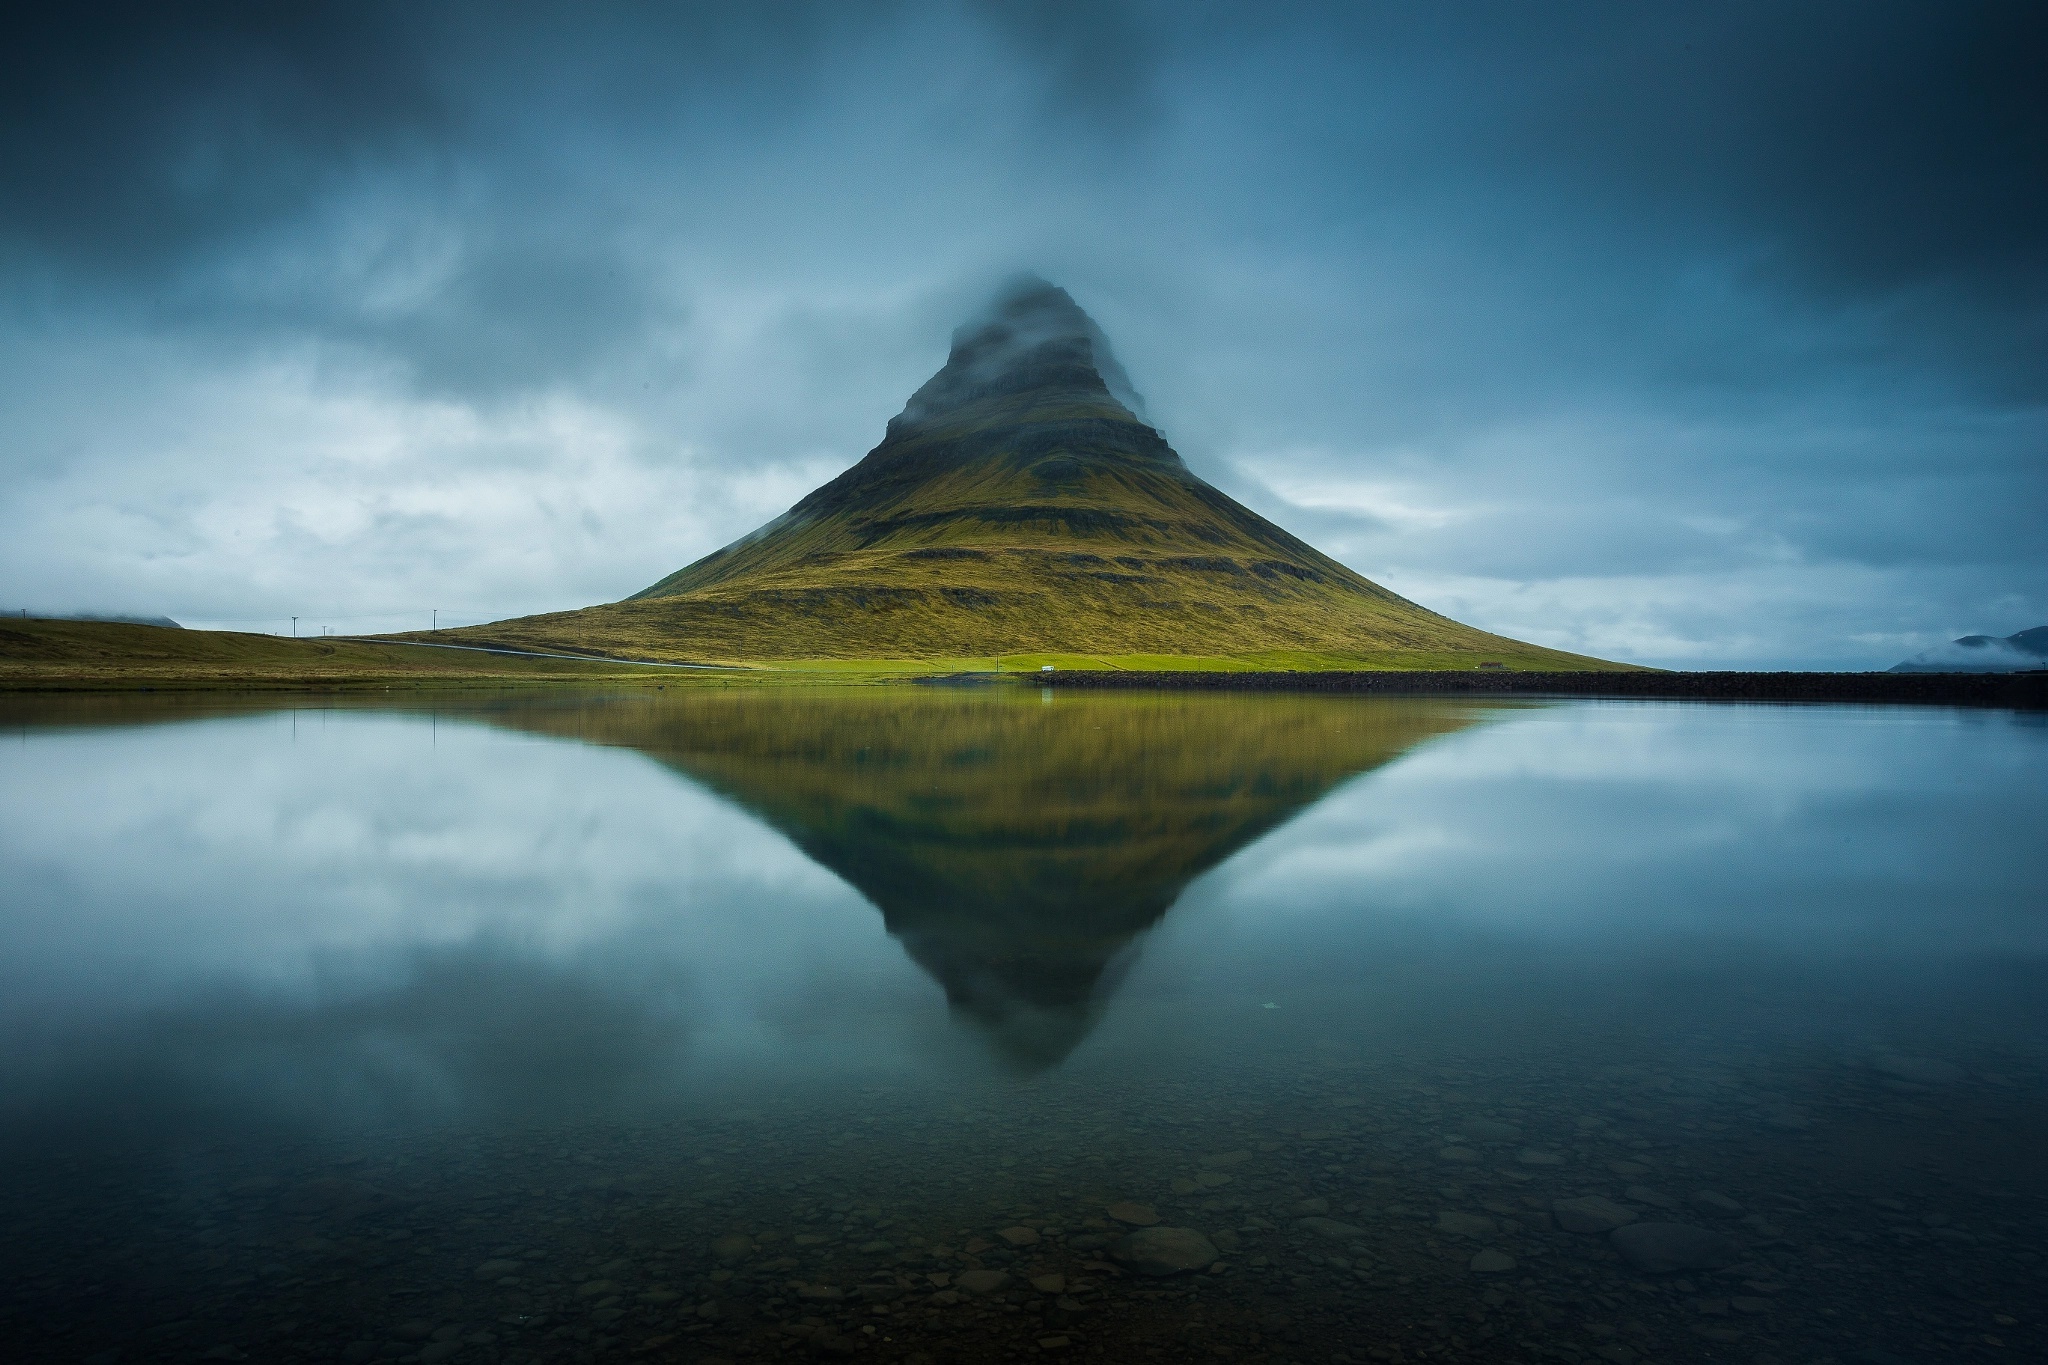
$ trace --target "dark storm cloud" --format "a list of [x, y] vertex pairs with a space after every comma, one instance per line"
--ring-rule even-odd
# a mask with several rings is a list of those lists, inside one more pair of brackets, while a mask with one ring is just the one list
[[0, 57], [0, 223], [16, 244], [78, 268], [150, 269], [242, 228], [294, 212], [360, 163], [425, 151], [448, 136], [453, 123], [421, 44], [405, 32], [397, 8], [378, 5], [138, 4], [33, 6], [14, 12]]
[[1612, 50], [1611, 82], [1551, 92], [1540, 125], [1552, 133], [1528, 150], [1567, 176], [1576, 150], [1596, 148], [1616, 182], [1654, 189], [1685, 212], [1716, 216], [1725, 211], [1763, 226], [1809, 283], [1848, 292], [1957, 280], [1980, 285], [2024, 281], [2038, 290], [2048, 218], [2048, 101], [2041, 92], [2040, 60], [2048, 54], [2048, 12], [2037, 6], [1859, 4], [1718, 8], [1713, 27], [1696, 28], [1676, 9], [1638, 8], [1633, 42]]
[[2040, 398], [2045, 376], [2017, 355], [2000, 365], [1992, 348], [2040, 342], [2048, 289], [2048, 102], [2038, 75], [2048, 55], [2048, 12], [2037, 6], [1862, 4], [1630, 9], [1626, 21], [1572, 34], [1600, 59], [1578, 67], [1560, 44], [1536, 59], [1553, 73], [1514, 110], [1496, 167], [1524, 159], [1544, 176], [1626, 214], [1632, 201], [1647, 204], [1674, 236], [1700, 224], [1718, 229], [1725, 246], [1749, 256], [1758, 282], [1808, 293], [1836, 307], [1886, 300], [1969, 353], [1968, 361]]
[[[1157, 422], [1197, 469], [1401, 588], [1504, 627], [1508, 603], [1549, 591], [1553, 642], [1641, 658], [1828, 658], [1876, 663], [1966, 631], [2011, 632], [2048, 613], [2042, 507], [2048, 413], [2048, 12], [2025, 4], [1164, 6], [986, 0], [985, 4], [148, 6], [50, 9], [0, 44], [0, 370], [12, 369], [11, 518], [28, 548], [0, 568], [45, 605], [228, 615], [283, 611], [369, 562], [354, 601], [415, 605], [460, 571], [479, 616], [578, 604], [628, 592], [763, 521], [867, 449], [1000, 278], [1033, 268], [1069, 290], [1105, 329]], [[1655, 638], [1588, 626], [1601, 590], [1640, 603], [1655, 579]], [[1716, 612], [1734, 597], [1781, 624], [1734, 633]]]
[[[1280, 109], [1278, 128], [1308, 141], [1306, 165], [1339, 195], [1366, 188], [1344, 163], [1419, 185], [1471, 182], [1573, 197], [1583, 208], [1700, 227], [1745, 224], [1759, 231], [1802, 282], [1851, 292], [1947, 281], [2040, 286], [2048, 217], [2048, 103], [2037, 75], [2048, 52], [2048, 12], [2024, 4], [1657, 7], [1281, 7], [1275, 12], [1210, 9], [1184, 27], [1153, 6], [992, 1], [962, 10], [1008, 42], [1002, 58], [1031, 72], [1043, 111], [1133, 136], [1161, 116], [1156, 68], [1171, 55], [1196, 67], [1221, 61], [1253, 74]], [[902, 24], [945, 7], [680, 5], [584, 11], [544, 6], [137, 4], [29, 11], [0, 50], [0, 209], [15, 240], [77, 263], [157, 262], [249, 225], [293, 213], [342, 178], [413, 158], [450, 161], [514, 130], [546, 141], [547, 129], [517, 126], [522, 99], [587, 134], [658, 128], [691, 105], [738, 104], [748, 117], [800, 113], [821, 69], [866, 39], [909, 42]]]
[[[1361, 10], [1351, 17], [1305, 17], [1268, 42], [1252, 71], [1276, 93], [1295, 155], [1277, 161], [1304, 174], [1269, 210], [1274, 220], [1312, 204], [1331, 220], [1378, 230], [1423, 216], [1435, 230], [1478, 238], [1545, 284], [1599, 291], [1614, 278], [1661, 291], [1683, 271], [1729, 271], [1734, 284], [1824, 307], [1847, 333], [1885, 309], [1916, 333], [1913, 345], [1954, 344], [1965, 367], [2040, 395], [2041, 371], [2005, 348], [2041, 344], [2048, 289], [2048, 97], [2037, 74], [2048, 57], [2048, 11], [2025, 5], [1820, 5], [1792, 7], [1520, 6]], [[1693, 299], [1705, 341], [1729, 300]], [[1715, 379], [1711, 355], [1686, 355], [1685, 372]], [[1732, 365], [1724, 383], [1755, 383], [1758, 367]]]
[[[1350, 29], [1361, 48], [1324, 49], [1336, 63], [1370, 48], [1426, 73], [1402, 78], [1410, 97], [1432, 90], [1425, 133], [1400, 142], [1418, 156], [1441, 155], [1453, 175], [1495, 184], [1548, 182], [1597, 209], [1662, 212], [1681, 224], [1755, 224], [1815, 278], [1843, 288], [1894, 287], [1934, 278], [1977, 278], [2008, 270], [2039, 272], [2048, 199], [2041, 172], [2048, 153], [2048, 103], [2037, 75], [2048, 50], [2048, 12], [2024, 4], [1822, 4], [1805, 5], [1462, 7], [1393, 17], [1369, 10]], [[1366, 84], [1387, 73], [1367, 65], [1357, 72]], [[1460, 78], [1454, 98], [1442, 89], [1449, 74]]]
[[[445, 169], [511, 131], [547, 141], [548, 129], [521, 125], [521, 103], [575, 125], [608, 124], [613, 132], [661, 127], [684, 110], [733, 100], [764, 121], [798, 112], [835, 46], [899, 23], [906, 6], [789, 2], [760, 7], [705, 3], [592, 8], [527, 4], [316, 3], [286, 6], [219, 2], [169, 7], [138, 1], [126, 4], [38, 8], [16, 21], [0, 54], [0, 219], [15, 243], [71, 266], [163, 266], [232, 234], [296, 212], [343, 179], [416, 158]], [[1121, 6], [1040, 1], [966, 6], [1013, 42], [1016, 57], [1041, 69], [1047, 115], [1127, 125], [1148, 110], [1150, 38]]]
[[1144, 22], [1133, 6], [1087, 0], [984, 0], [974, 8], [1017, 44], [1021, 55], [1042, 69], [1045, 111], [1057, 119], [1069, 118], [1127, 134], [1143, 131], [1162, 114], [1152, 77], [1174, 25]]
[[[0, 241], [24, 280], [55, 272], [71, 290], [134, 292], [179, 321], [265, 334], [297, 330], [393, 355], [428, 389], [479, 396], [582, 377], [609, 353], [647, 343], [649, 329], [688, 310], [648, 278], [647, 242], [620, 242], [635, 210], [578, 200], [576, 161], [629, 149], [656, 176], [664, 141], [679, 159], [674, 182], [632, 187], [638, 204], [690, 191], [687, 168], [702, 141], [759, 135], [805, 117], [828, 65], [865, 41], [887, 43], [905, 8], [820, 3], [757, 8], [705, 3], [585, 11], [563, 6], [346, 4], [301, 6], [203, 5], [174, 13], [149, 5], [40, 14], [0, 56], [6, 132], [0, 136]], [[1041, 74], [1036, 113], [1061, 129], [1123, 130], [1147, 115], [1149, 40], [1119, 7], [1053, 3], [966, 5], [954, 16], [963, 29], [1003, 38], [1007, 53]], [[383, 206], [376, 259], [365, 263], [320, 206], [353, 200]], [[410, 268], [431, 276], [390, 302], [366, 273]], [[271, 259], [306, 241], [330, 258], [324, 271]]]

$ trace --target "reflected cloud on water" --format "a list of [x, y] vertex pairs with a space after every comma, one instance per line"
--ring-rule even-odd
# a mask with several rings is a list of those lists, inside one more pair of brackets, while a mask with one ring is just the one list
[[[1215, 698], [1083, 699], [1049, 707], [1030, 695], [902, 691], [807, 696], [730, 692], [615, 697], [550, 694], [437, 699], [430, 714], [361, 697], [315, 711], [260, 698], [71, 698], [7, 703], [18, 734], [74, 744], [52, 786], [41, 862], [8, 849], [29, 873], [13, 924], [17, 1024], [40, 1012], [7, 1102], [17, 1133], [110, 1134], [285, 1122], [363, 1124], [627, 1110], [685, 1101], [707, 1032], [727, 1061], [788, 1070], [804, 1043], [968, 1061], [930, 1035], [929, 1009], [900, 974], [883, 970], [844, 898], [791, 871], [776, 835], [880, 911], [884, 930], [941, 989], [948, 1009], [1002, 1068], [1027, 1074], [1059, 1064], [1089, 1035], [1149, 931], [1196, 879], [1355, 777], [1484, 715], [1475, 707], [1410, 701], [1364, 708]], [[668, 778], [578, 758], [580, 744], [645, 754]], [[747, 813], [773, 836], [673, 791], [677, 775]], [[477, 744], [477, 728], [571, 745]], [[421, 738], [461, 747], [422, 772]], [[37, 912], [93, 923], [75, 936], [34, 920]], [[227, 785], [191, 761], [201, 755], [238, 775]]]
[[879, 908], [888, 931], [942, 987], [956, 1015], [985, 1031], [1000, 1058], [1027, 1071], [1059, 1063], [1087, 1036], [1142, 935], [1168, 913], [1190, 882], [1327, 795], [1336, 785], [1478, 718], [1473, 708], [1412, 701], [1358, 709], [1286, 699], [1250, 703], [1204, 698], [1074, 699], [1055, 706], [994, 699], [850, 697], [779, 706], [728, 694], [675, 703], [640, 701], [520, 708], [493, 714], [493, 723], [638, 750], [739, 803]]

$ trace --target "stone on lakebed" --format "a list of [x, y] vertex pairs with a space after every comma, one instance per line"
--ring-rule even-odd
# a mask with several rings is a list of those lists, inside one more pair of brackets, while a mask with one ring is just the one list
[[994, 1269], [976, 1269], [959, 1273], [954, 1276], [953, 1283], [956, 1288], [969, 1294], [978, 1296], [992, 1292], [1008, 1283], [1010, 1278], [1007, 1272]]
[[1499, 1229], [1494, 1219], [1484, 1216], [1458, 1212], [1440, 1212], [1437, 1216], [1437, 1230], [1450, 1235], [1482, 1240], [1498, 1235]]
[[1686, 1224], [1637, 1222], [1619, 1228], [1610, 1234], [1611, 1245], [1636, 1269], [1651, 1273], [1668, 1273], [1686, 1270], [1720, 1269], [1740, 1259], [1741, 1249], [1734, 1239], [1722, 1233]]
[[1346, 1241], [1358, 1240], [1366, 1235], [1363, 1229], [1347, 1223], [1326, 1217], [1308, 1217], [1297, 1220], [1296, 1228], [1333, 1240]]
[[1149, 1227], [1130, 1233], [1112, 1245], [1110, 1254], [1140, 1274], [1162, 1276], [1205, 1269], [1219, 1259], [1219, 1251], [1206, 1236], [1192, 1229], [1168, 1227]]
[[1552, 1208], [1553, 1216], [1564, 1231], [1587, 1234], [1604, 1234], [1636, 1221], [1638, 1216], [1635, 1211], [1600, 1196], [1587, 1196], [1578, 1198], [1554, 1200]]

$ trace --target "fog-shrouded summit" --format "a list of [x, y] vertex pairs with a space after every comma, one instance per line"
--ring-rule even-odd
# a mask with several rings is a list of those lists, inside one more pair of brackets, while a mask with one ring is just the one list
[[1266, 520], [1196, 476], [1143, 414], [1143, 404], [1101, 330], [1065, 290], [1028, 274], [1002, 288], [982, 313], [956, 330], [945, 365], [915, 392], [867, 456], [763, 527], [615, 604], [442, 633], [472, 642], [695, 660], [1004, 658], [1022, 655], [1231, 658], [1262, 666], [1601, 667], [1598, 662], [1489, 635], [1435, 614], [1377, 585]]
[[911, 397], [902, 415], [890, 425], [926, 420], [973, 401], [1027, 389], [1049, 392], [1064, 388], [1079, 397], [1095, 398], [1101, 389], [1133, 415], [1143, 415], [1143, 402], [1115, 358], [1105, 334], [1065, 291], [1032, 274], [1019, 275], [994, 297], [985, 315], [956, 328], [947, 364]]

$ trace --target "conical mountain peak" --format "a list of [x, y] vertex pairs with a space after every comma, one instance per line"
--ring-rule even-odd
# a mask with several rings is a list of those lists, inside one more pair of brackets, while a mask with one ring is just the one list
[[915, 393], [868, 455], [764, 526], [617, 603], [464, 630], [468, 642], [694, 661], [1007, 659], [1050, 655], [1129, 660], [1151, 668], [1163, 657], [1227, 659], [1263, 667], [1583, 667], [1595, 662], [1488, 635], [1425, 610], [1329, 558], [1196, 476], [1151, 423], [1101, 329], [1066, 291], [1035, 275], [1014, 279], [953, 334], [946, 363]]
[[1100, 328], [1065, 290], [1028, 273], [1005, 284], [980, 316], [956, 328], [946, 365], [911, 398], [898, 422], [917, 424], [987, 400], [1031, 396], [1086, 402], [1105, 398], [1131, 415], [1142, 413], [1144, 406]]

